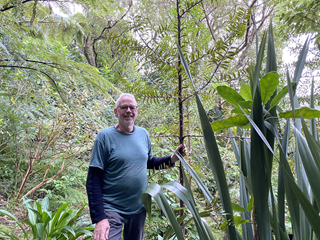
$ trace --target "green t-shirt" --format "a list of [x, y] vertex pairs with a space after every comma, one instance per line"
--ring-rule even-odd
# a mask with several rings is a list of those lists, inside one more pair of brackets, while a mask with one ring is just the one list
[[149, 135], [145, 129], [140, 127], [134, 126], [134, 131], [130, 133], [122, 133], [113, 126], [99, 132], [94, 143], [89, 167], [96, 167], [104, 170], [105, 174], [103, 180], [103, 187], [102, 191], [104, 207], [104, 211], [115, 211], [124, 214], [136, 214], [142, 212], [144, 208], [140, 197], [147, 187], [147, 161], [153, 157]]

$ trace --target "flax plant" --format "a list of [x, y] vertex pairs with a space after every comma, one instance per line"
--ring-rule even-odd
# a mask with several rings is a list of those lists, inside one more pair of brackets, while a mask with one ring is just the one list
[[[218, 190], [221, 204], [224, 210], [225, 223], [228, 239], [233, 240], [241, 239], [248, 240], [288, 240], [289, 236], [285, 223], [286, 206], [288, 206], [293, 232], [294, 240], [311, 240], [320, 238], [319, 218], [320, 194], [320, 145], [317, 134], [314, 118], [320, 116], [320, 112], [314, 109], [312, 103], [310, 107], [299, 108], [296, 92], [304, 66], [310, 40], [307, 40], [300, 53], [293, 79], [287, 74], [287, 86], [279, 91], [277, 89], [279, 82], [279, 75], [277, 71], [272, 25], [270, 25], [268, 32], [264, 33], [257, 55], [255, 66], [249, 68], [250, 85], [241, 86], [240, 94], [228, 87], [218, 87], [217, 92], [236, 108], [232, 112], [237, 114], [227, 119], [210, 123], [197, 91], [194, 87], [194, 93], [199, 113], [207, 155]], [[151, 197], [154, 198], [168, 219], [178, 239], [184, 239], [181, 229], [194, 220], [200, 239], [214, 239], [209, 225], [205, 220], [205, 212], [199, 213], [189, 183], [185, 177], [186, 185], [182, 186], [176, 182], [167, 183], [162, 186], [155, 183], [149, 185], [142, 198], [149, 216], [151, 211]], [[240, 206], [236, 207], [231, 201], [222, 161], [215, 138], [214, 131], [228, 128], [234, 126], [239, 127], [239, 140], [238, 144], [232, 137], [232, 144], [239, 169], [239, 178]], [[187, 220], [185, 225], [179, 226], [181, 219], [176, 218], [162, 190], [164, 187], [175, 194], [183, 201], [190, 211], [192, 218]], [[180, 154], [176, 153], [187, 171], [193, 178], [202, 191], [205, 198], [212, 203], [213, 197], [190, 166], [184, 160]], [[294, 137], [295, 149], [294, 154], [295, 168], [292, 172], [287, 159], [289, 136], [293, 133]], [[287, 93], [290, 97], [291, 108], [284, 112], [276, 106]], [[272, 169], [277, 165], [279, 170], [277, 192], [272, 186]], [[238, 232], [234, 214], [235, 208], [241, 212], [242, 234]], [[177, 47], [187, 76], [192, 83], [192, 76], [180, 48]], [[279, 118], [288, 119], [282, 136], [278, 131]], [[266, 43], [268, 42], [265, 74], [262, 69]], [[247, 131], [240, 127], [250, 125], [250, 140], [246, 138]], [[311, 130], [309, 130], [304, 120], [305, 118], [310, 119]], [[313, 101], [313, 89], [312, 87], [311, 104]], [[275, 154], [275, 149], [279, 149], [279, 154]], [[168, 233], [166, 239], [173, 236]], [[294, 119], [292, 125], [290, 118]]]

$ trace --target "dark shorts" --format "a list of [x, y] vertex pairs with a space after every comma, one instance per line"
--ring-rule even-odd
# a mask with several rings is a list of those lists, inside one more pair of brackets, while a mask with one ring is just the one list
[[108, 212], [105, 212], [110, 225], [109, 236], [109, 240], [121, 240], [122, 230], [123, 227], [123, 234], [124, 240], [141, 240], [143, 239], [144, 227], [146, 217], [146, 213], [144, 210], [142, 213], [130, 215], [121, 214], [116, 212], [106, 211]]

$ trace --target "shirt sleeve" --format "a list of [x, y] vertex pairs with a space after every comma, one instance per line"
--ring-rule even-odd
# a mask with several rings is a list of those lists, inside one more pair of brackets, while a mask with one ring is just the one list
[[147, 165], [147, 169], [157, 169], [155, 170], [164, 169], [170, 167], [172, 167], [176, 164], [172, 163], [171, 162], [171, 156], [167, 156], [165, 157], [152, 157], [152, 158], [148, 160]]
[[89, 167], [93, 167], [103, 169], [101, 170], [105, 170], [106, 168], [106, 159], [108, 159], [109, 155], [107, 149], [108, 151], [108, 146], [106, 141], [102, 141], [98, 139], [98, 136], [94, 143], [91, 155]]
[[89, 169], [87, 177], [86, 187], [88, 198], [90, 212], [90, 216], [92, 221], [92, 223], [96, 223], [104, 219], [106, 219], [106, 216], [104, 210], [102, 194], [102, 187], [103, 181], [104, 171], [99, 168], [95, 167], [89, 167]]

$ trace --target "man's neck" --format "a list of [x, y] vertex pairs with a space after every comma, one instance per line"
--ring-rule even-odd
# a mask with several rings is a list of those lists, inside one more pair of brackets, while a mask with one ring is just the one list
[[115, 126], [116, 129], [122, 132], [127, 133], [133, 132], [134, 128], [134, 127], [133, 125], [128, 127], [122, 125], [121, 126], [118, 122]]

